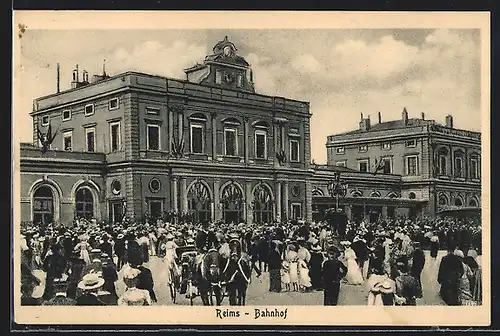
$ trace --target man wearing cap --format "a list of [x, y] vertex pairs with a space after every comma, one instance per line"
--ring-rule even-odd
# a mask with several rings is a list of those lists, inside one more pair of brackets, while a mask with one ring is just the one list
[[205, 250], [208, 234], [208, 228], [209, 224], [206, 220], [202, 222], [202, 227], [197, 231], [195, 239], [196, 239], [196, 247], [201, 250]]
[[425, 263], [425, 255], [423, 251], [420, 246], [420, 242], [414, 242], [414, 248], [412, 258], [410, 274], [412, 276], [417, 280], [417, 298], [422, 298], [423, 294], [422, 291], [421, 274], [423, 270]]
[[78, 288], [84, 292], [79, 296], [78, 295], [76, 306], [103, 306], [106, 304], [101, 300], [99, 299], [98, 294], [99, 290], [102, 286], [104, 284], [105, 280], [95, 273], [91, 273], [83, 276], [82, 280], [78, 283]]
[[114, 250], [117, 257], [117, 269], [121, 271], [121, 269], [125, 263], [125, 250], [126, 252], [125, 243], [125, 238], [123, 233], [121, 233], [117, 235], [114, 247]]
[[54, 292], [54, 296], [48, 300], [45, 300], [41, 305], [48, 306], [75, 306], [77, 301], [71, 298], [67, 297], [67, 293], [68, 283], [65, 279], [54, 279], [53, 282]]
[[327, 254], [327, 260], [323, 263], [322, 275], [324, 290], [324, 305], [327, 306], [333, 305], [337, 305], [340, 290], [340, 286], [341, 280], [345, 277], [347, 273], [347, 269], [345, 265], [338, 260], [340, 254], [339, 250], [335, 247], [329, 247]]

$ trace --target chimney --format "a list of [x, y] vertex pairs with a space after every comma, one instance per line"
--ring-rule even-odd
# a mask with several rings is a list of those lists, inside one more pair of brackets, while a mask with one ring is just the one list
[[84, 71], [83, 69], [82, 78], [83, 76], [82, 83], [86, 84], [90, 82], [89, 81], [88, 73], [85, 69]]
[[359, 120], [363, 121], [364, 119], [363, 113], [361, 111], [360, 116], [361, 114], [361, 119]]
[[408, 123], [408, 113], [405, 107], [402, 112], [402, 118], [404, 125], [407, 125]]
[[360, 131], [369, 131], [370, 129], [370, 117], [366, 118], [364, 118], [360, 121], [359, 126]]
[[378, 112], [378, 123], [381, 124], [382, 122], [381, 116], [381, 112]]
[[425, 113], [423, 112], [421, 112], [421, 119], [424, 120], [425, 120]]
[[78, 65], [76, 65], [75, 69], [73, 71], [73, 78], [71, 84], [71, 88], [75, 88], [78, 87], [79, 80], [79, 76]]
[[452, 115], [447, 115], [445, 120], [446, 122], [446, 127], [453, 128], [453, 119]]
[[57, 63], [56, 83], [57, 87], [57, 93], [60, 93], [60, 65], [61, 64]]

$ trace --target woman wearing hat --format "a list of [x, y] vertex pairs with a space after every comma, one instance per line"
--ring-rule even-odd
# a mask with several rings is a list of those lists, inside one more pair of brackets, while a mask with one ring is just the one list
[[69, 275], [67, 280], [68, 282], [67, 296], [72, 299], [76, 299], [77, 295], [77, 287], [79, 282], [82, 278], [84, 268], [86, 264], [82, 258], [81, 260], [81, 255], [79, 251], [73, 251], [73, 254], [69, 260], [69, 272], [68, 270]]
[[298, 282], [299, 284], [298, 271], [298, 255], [296, 251], [296, 247], [293, 245], [289, 245], [288, 247], [288, 251], [286, 254], [286, 260], [289, 264], [290, 272], [289, 270], [290, 276], [291, 290], [294, 291], [298, 291], [299, 287]]
[[346, 258], [348, 272], [346, 276], [347, 283], [353, 285], [359, 285], [363, 283], [363, 277], [360, 269], [356, 260], [357, 257], [354, 251], [351, 247], [351, 242], [347, 241], [344, 241], [343, 244], [345, 246], [344, 255], [345, 260]]
[[147, 290], [139, 289], [137, 287], [139, 280], [139, 276], [141, 271], [135, 268], [129, 268], [125, 270], [123, 276], [123, 280], [126, 286], [126, 289], [123, 295], [119, 298], [117, 302], [119, 306], [139, 306], [152, 305], [150, 294]]
[[322, 271], [321, 271], [324, 258], [323, 254], [321, 252], [321, 246], [318, 244], [311, 246], [310, 272], [311, 284], [312, 284], [311, 289], [314, 290], [319, 290], [323, 289], [322, 280]]
[[76, 301], [78, 306], [103, 306], [106, 304], [99, 299], [97, 294], [105, 281], [102, 277], [95, 273], [91, 273], [83, 276], [82, 280], [78, 284], [78, 288], [84, 293], [78, 297]]
[[91, 250], [91, 246], [88, 242], [89, 236], [85, 234], [83, 234], [78, 237], [79, 238], [79, 242], [74, 248], [74, 250], [79, 252], [80, 254], [80, 258], [85, 261], [85, 263], [89, 264], [91, 262], [89, 252]]
[[378, 306], [383, 305], [394, 305], [394, 299], [393, 297], [395, 289], [395, 282], [386, 275], [382, 267], [373, 267], [371, 270], [370, 275], [366, 283], [369, 292], [367, 300], [367, 305], [371, 306], [374, 305]]

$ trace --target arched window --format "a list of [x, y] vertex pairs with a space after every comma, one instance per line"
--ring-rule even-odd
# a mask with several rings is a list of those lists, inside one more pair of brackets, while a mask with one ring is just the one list
[[409, 199], [416, 199], [416, 194], [414, 192], [410, 192], [409, 195]]
[[243, 221], [244, 199], [243, 194], [239, 186], [234, 182], [233, 182], [224, 187], [221, 194], [221, 202], [223, 213], [223, 218], [226, 223], [238, 223]]
[[351, 194], [352, 197], [362, 197], [362, 193], [360, 191], [356, 190], [354, 190]]
[[387, 197], [392, 198], [398, 198], [398, 194], [395, 192], [389, 192], [387, 196]]
[[188, 191], [187, 195], [188, 203], [188, 210], [192, 213], [193, 217], [193, 221], [197, 223], [204, 221], [209, 221], [211, 218], [211, 200], [209, 191], [206, 185], [200, 181], [195, 181], [191, 186]]
[[253, 196], [254, 196], [253, 204], [254, 216], [254, 223], [271, 223], [273, 219], [273, 204], [272, 197], [270, 191], [268, 187], [261, 184], [255, 188]]
[[471, 198], [469, 201], [469, 206], [472, 207], [478, 207], [478, 204], [475, 198]]
[[312, 190], [312, 196], [315, 197], [319, 197], [324, 196], [324, 194], [322, 190], [316, 187]]
[[53, 222], [54, 218], [54, 196], [51, 188], [45, 185], [37, 188], [33, 195], [33, 222], [37, 224], [47, 225]]
[[438, 200], [438, 204], [442, 206], [444, 205], [448, 205], [448, 200], [446, 196], [442, 194], [442, 195], [439, 196]]
[[459, 207], [463, 206], [463, 202], [461, 198], [460, 197], [456, 197], [454, 203], [454, 205]]
[[227, 118], [223, 120], [224, 128], [224, 155], [229, 156], [239, 156], [238, 143], [238, 129], [241, 123], [235, 118]]
[[83, 218], [92, 219], [94, 215], [94, 199], [92, 194], [89, 188], [85, 187], [82, 187], [77, 190], [75, 197], [76, 201], [76, 217]]
[[375, 191], [371, 193], [370, 196], [371, 197], [377, 198], [381, 196], [381, 194], [377, 191]]

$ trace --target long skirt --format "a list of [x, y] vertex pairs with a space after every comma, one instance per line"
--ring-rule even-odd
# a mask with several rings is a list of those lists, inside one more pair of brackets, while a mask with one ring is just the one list
[[270, 284], [270, 286], [269, 291], [274, 292], [280, 292], [281, 290], [281, 280], [280, 269], [271, 269], [273, 270], [269, 270]]

